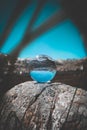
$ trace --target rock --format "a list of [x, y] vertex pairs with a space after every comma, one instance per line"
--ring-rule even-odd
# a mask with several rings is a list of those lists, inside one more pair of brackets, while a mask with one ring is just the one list
[[28, 81], [18, 85], [9, 90], [2, 98], [0, 101], [0, 130], [87, 130], [87, 91], [67, 85], [60, 83], [54, 82], [56, 83], [47, 83], [41, 84], [33, 82]]

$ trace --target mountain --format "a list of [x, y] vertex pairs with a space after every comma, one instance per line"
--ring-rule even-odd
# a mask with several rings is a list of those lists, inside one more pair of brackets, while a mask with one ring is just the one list
[[[8, 55], [0, 54], [0, 89], [1, 93], [2, 93], [13, 87], [18, 84], [26, 81], [30, 81], [32, 80], [30, 76], [29, 77], [29, 72], [30, 70], [29, 65], [30, 59], [20, 59], [18, 58], [15, 63], [16, 64], [12, 65], [12, 60], [11, 62], [12, 58]], [[57, 73], [55, 77], [52, 81], [53, 82], [61, 82], [75, 87], [79, 87], [84, 89], [87, 90], [86, 83], [87, 85], [87, 58], [82, 58], [84, 59], [76, 59], [59, 60], [56, 61], [57, 69]]]

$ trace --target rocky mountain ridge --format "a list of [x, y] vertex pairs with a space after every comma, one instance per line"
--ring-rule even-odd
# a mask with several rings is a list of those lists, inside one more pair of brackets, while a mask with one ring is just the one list
[[[0, 54], [0, 89], [1, 93], [4, 91], [6, 91], [11, 88], [20, 83], [22, 83], [26, 81], [30, 81], [32, 80], [30, 76], [29, 75], [29, 70], [30, 72], [29, 65], [29, 60], [31, 59], [22, 59], [22, 60], [18, 58], [15, 63], [16, 64], [12, 65], [12, 57], [11, 57], [8, 55]], [[76, 87], [79, 87], [83, 89], [87, 90], [87, 62], [87, 58], [82, 59], [76, 60], [77, 59], [69, 60], [71, 59], [66, 60], [62, 60], [62, 62], [56, 61], [57, 67], [57, 73], [55, 77], [52, 81], [53, 82], [59, 82]]]

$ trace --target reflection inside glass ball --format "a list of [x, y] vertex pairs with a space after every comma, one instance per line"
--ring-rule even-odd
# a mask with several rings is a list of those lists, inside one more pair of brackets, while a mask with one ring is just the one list
[[30, 62], [30, 75], [33, 80], [39, 82], [40, 83], [44, 83], [52, 80], [54, 77], [56, 73], [56, 66], [55, 61], [51, 58], [45, 55], [38, 55], [40, 56], [36, 56], [36, 58], [32, 59]]

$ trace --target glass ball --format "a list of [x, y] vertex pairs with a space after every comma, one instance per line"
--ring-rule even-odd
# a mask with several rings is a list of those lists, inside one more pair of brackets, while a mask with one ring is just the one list
[[43, 83], [51, 81], [54, 77], [56, 73], [56, 66], [55, 62], [51, 57], [44, 55], [39, 55], [37, 56], [33, 59], [31, 60], [29, 64], [30, 70], [30, 75], [33, 80], [39, 82], [39, 83]]

